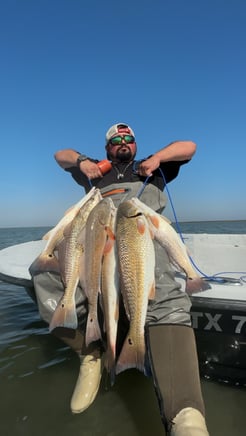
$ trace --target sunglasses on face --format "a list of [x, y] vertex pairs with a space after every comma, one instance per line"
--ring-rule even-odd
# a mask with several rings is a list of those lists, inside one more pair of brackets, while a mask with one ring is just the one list
[[118, 136], [114, 137], [109, 140], [108, 144], [111, 144], [113, 146], [121, 145], [123, 143], [123, 139], [126, 144], [134, 143], [135, 141], [135, 140], [134, 136], [130, 135], [124, 135], [122, 136]]

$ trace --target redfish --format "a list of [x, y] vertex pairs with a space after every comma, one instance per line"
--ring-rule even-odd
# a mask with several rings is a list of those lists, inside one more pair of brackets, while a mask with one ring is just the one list
[[170, 224], [170, 221], [163, 216], [159, 214], [143, 203], [137, 198], [132, 198], [130, 201], [137, 209], [139, 213], [143, 213], [147, 217], [150, 229], [154, 236], [154, 238], [167, 252], [170, 262], [181, 271], [185, 272], [187, 278], [186, 283], [186, 290], [187, 294], [191, 294], [208, 289], [210, 287], [196, 272], [192, 264], [185, 245], [182, 241], [178, 234]]
[[41, 272], [51, 271], [49, 272], [60, 272], [59, 262], [54, 252], [59, 245], [64, 239], [64, 231], [66, 227], [70, 224], [80, 209], [88, 200], [96, 194], [97, 196], [99, 191], [94, 186], [81, 200], [67, 210], [61, 220], [57, 223], [55, 227], [45, 234], [42, 239], [48, 240], [42, 252], [34, 261], [29, 269], [31, 276]]
[[86, 226], [85, 241], [85, 293], [88, 299], [88, 315], [86, 329], [86, 337], [85, 341], [87, 346], [92, 342], [101, 339], [102, 336], [98, 320], [98, 298], [101, 294], [102, 290], [101, 285], [102, 265], [104, 253], [111, 249], [115, 239], [111, 229], [112, 220], [112, 216], [115, 212], [115, 208], [111, 199], [112, 198], [105, 198], [93, 209], [88, 218]]
[[117, 213], [116, 230], [116, 241], [118, 249], [120, 280], [120, 284], [126, 313], [129, 319], [129, 329], [116, 365], [116, 374], [117, 374], [129, 368], [136, 368], [145, 373], [145, 338], [144, 331], [148, 302], [149, 299], [153, 299], [155, 294], [155, 280], [154, 276], [155, 264], [155, 254], [154, 247], [147, 219], [141, 211], [131, 201], [125, 201], [119, 205]]
[[94, 190], [92, 194], [87, 199], [77, 213], [69, 225], [67, 225], [64, 231], [64, 240], [62, 244], [62, 250], [59, 250], [59, 260], [61, 272], [65, 287], [64, 294], [57, 306], [51, 320], [49, 328], [51, 332], [55, 327], [64, 327], [76, 329], [78, 325], [75, 302], [75, 295], [80, 276], [80, 271], [81, 261], [84, 250], [84, 233], [83, 233], [89, 214], [101, 200], [101, 195], [99, 190]]
[[104, 249], [104, 253], [102, 263], [101, 285], [102, 299], [102, 304], [104, 319], [104, 329], [106, 333], [107, 348], [106, 352], [105, 363], [106, 370], [111, 373], [111, 381], [113, 381], [116, 352], [116, 347], [117, 331], [119, 316], [119, 277], [117, 257], [117, 249], [115, 241], [115, 227], [116, 209], [112, 204], [112, 210], [109, 227], [110, 231], [107, 236], [106, 249]]

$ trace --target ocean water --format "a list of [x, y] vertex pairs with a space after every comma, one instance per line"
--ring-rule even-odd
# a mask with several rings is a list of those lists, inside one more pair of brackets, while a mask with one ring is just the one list
[[[73, 416], [70, 411], [69, 404], [78, 373], [79, 363], [77, 356], [67, 347], [48, 333], [47, 325], [41, 321], [36, 306], [27, 294], [24, 288], [0, 281], [0, 375], [1, 385], [0, 402], [0, 436], [67, 436], [143, 436], [161, 436], [165, 434], [160, 418], [157, 402], [151, 379], [146, 377], [136, 370], [125, 371], [117, 377], [114, 387], [109, 386], [108, 380], [104, 376], [96, 400], [85, 413]], [[202, 387], [206, 408], [208, 426], [211, 436], [242, 436], [245, 432], [245, 420], [246, 389], [202, 379]], [[183, 233], [223, 233], [246, 234], [246, 221], [179, 223]], [[38, 227], [40, 228], [12, 228], [0, 229], [0, 249], [23, 242], [40, 239], [50, 228]]]

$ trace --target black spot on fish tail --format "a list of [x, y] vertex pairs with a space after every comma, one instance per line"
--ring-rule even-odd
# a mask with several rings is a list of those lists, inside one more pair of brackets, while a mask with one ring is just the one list
[[88, 316], [87, 320], [86, 333], [85, 339], [86, 345], [87, 346], [92, 342], [99, 340], [103, 339], [102, 338], [100, 327], [97, 318], [93, 318], [92, 316]]
[[116, 368], [115, 371], [116, 375], [128, 369], [132, 368], [136, 368], [141, 372], [145, 373], [145, 367], [144, 363], [145, 359], [145, 347], [144, 342], [140, 345], [135, 344], [135, 341], [129, 336], [126, 338], [116, 364]]
[[49, 330], [50, 332], [56, 328], [57, 327], [65, 327], [70, 328], [75, 330], [77, 328], [78, 324], [76, 309], [75, 305], [67, 305], [67, 306], [61, 301], [60, 301], [57, 306], [54, 312], [51, 320], [49, 326]]

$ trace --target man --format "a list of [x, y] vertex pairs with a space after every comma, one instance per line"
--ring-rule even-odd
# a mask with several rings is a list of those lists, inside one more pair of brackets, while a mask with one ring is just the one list
[[[191, 327], [190, 309], [191, 305], [189, 298], [176, 281], [166, 253], [158, 244], [154, 242], [156, 259], [155, 275], [156, 287], [155, 299], [149, 302], [146, 320], [146, 348], [162, 417], [166, 430], [174, 436], [208, 435], [204, 418], [204, 406], [201, 391], [194, 333]], [[107, 158], [111, 163], [104, 175], [97, 161], [72, 149], [63, 150], [56, 152], [55, 159], [61, 167], [71, 174], [75, 181], [84, 187], [87, 193], [93, 185], [100, 189], [103, 197], [110, 196], [116, 207], [123, 201], [135, 196], [159, 213], [163, 211], [167, 200], [163, 192], [165, 185], [177, 176], [181, 165], [186, 164], [196, 152], [196, 145], [190, 141], [175, 141], [140, 162], [134, 160], [137, 149], [134, 133], [130, 126], [124, 123], [119, 123], [112, 126], [106, 133], [106, 147]], [[103, 366], [102, 351], [99, 344], [93, 342], [87, 350], [84, 345], [84, 336], [87, 307], [80, 293], [76, 300], [79, 325], [78, 331], [60, 328], [55, 329], [54, 333], [78, 353], [81, 360], [79, 376], [71, 401], [72, 413], [79, 413], [86, 409], [95, 399], [100, 383]], [[41, 316], [49, 322], [53, 312], [46, 303], [48, 300], [44, 293], [52, 289], [52, 293], [59, 299], [63, 288], [59, 277], [48, 273], [35, 276], [34, 280]]]

